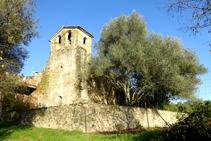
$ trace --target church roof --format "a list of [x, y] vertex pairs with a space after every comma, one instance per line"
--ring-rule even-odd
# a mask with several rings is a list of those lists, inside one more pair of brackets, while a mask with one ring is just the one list
[[54, 36], [48, 41], [52, 42], [51, 41], [61, 30], [66, 29], [72, 29], [70, 28], [78, 29], [85, 33], [92, 38], [94, 37], [94, 36], [83, 28], [79, 26], [61, 26], [63, 27], [59, 29], [56, 33], [57, 34], [52, 35]]

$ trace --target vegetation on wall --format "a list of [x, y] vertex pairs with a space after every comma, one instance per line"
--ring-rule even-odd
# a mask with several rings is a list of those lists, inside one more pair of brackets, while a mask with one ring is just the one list
[[47, 80], [49, 80], [49, 76], [47, 75], [43, 75], [42, 79], [40, 83], [40, 87], [42, 91], [46, 91], [49, 85], [49, 81]]

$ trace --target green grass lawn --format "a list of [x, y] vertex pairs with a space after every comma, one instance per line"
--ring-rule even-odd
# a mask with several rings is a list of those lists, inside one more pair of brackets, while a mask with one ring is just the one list
[[155, 139], [159, 136], [160, 132], [161, 131], [155, 130], [151, 130], [144, 132], [140, 134], [132, 135], [134, 134], [120, 134], [104, 135], [94, 134], [84, 133], [81, 131], [75, 131], [77, 130], [72, 131], [68, 131], [57, 129], [41, 128], [37, 128], [37, 127], [11, 123], [5, 122], [1, 122], [0, 120], [0, 141], [88, 141], [86, 140], [95, 141], [121, 141], [143, 141], [147, 141], [153, 138]]

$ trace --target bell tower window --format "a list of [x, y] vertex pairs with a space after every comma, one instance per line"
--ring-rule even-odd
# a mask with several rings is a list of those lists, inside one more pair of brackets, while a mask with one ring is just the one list
[[68, 31], [68, 39], [70, 42], [71, 45], [71, 31]]
[[83, 44], [86, 44], [86, 39], [88, 38], [84, 37], [83, 40]]
[[61, 36], [59, 36], [59, 44], [61, 44]]

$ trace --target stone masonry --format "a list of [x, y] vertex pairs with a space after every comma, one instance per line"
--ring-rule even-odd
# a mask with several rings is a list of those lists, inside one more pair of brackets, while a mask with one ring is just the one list
[[[88, 95], [86, 89], [82, 90], [77, 89], [78, 80], [77, 79], [78, 68], [80, 68], [80, 62], [84, 59], [88, 60], [90, 58], [86, 57], [90, 54], [91, 56], [91, 40], [94, 36], [81, 27], [79, 26], [63, 26], [50, 40], [50, 56], [46, 63], [45, 67], [42, 71], [37, 74], [37, 81], [39, 81], [37, 86], [37, 90], [32, 93], [33, 97], [36, 97], [36, 107], [46, 107], [59, 105], [70, 104], [74, 101], [84, 100], [87, 101], [89, 100]], [[45, 90], [41, 90], [43, 85], [42, 80], [45, 77], [49, 77], [46, 83], [47, 87]]]
[[[143, 127], [147, 127], [147, 123], [146, 112], [144, 108], [140, 108], [123, 106], [114, 105], [96, 104], [91, 103], [83, 104], [85, 103], [80, 104], [76, 104], [57, 106], [55, 106], [25, 111], [21, 114], [13, 113], [9, 116], [11, 117], [6, 120], [11, 121], [17, 121], [27, 125], [32, 125], [38, 127], [51, 128], [55, 129], [76, 130], [80, 130], [86, 132], [93, 132], [112, 131], [117, 131], [116, 125], [120, 124], [123, 125], [123, 129], [132, 129], [142, 125]], [[150, 127], [164, 127], [168, 126], [165, 123], [154, 110], [148, 108], [148, 118]], [[176, 112], [157, 110], [167, 122], [171, 124], [175, 123], [178, 121], [176, 117], [178, 113]]]

